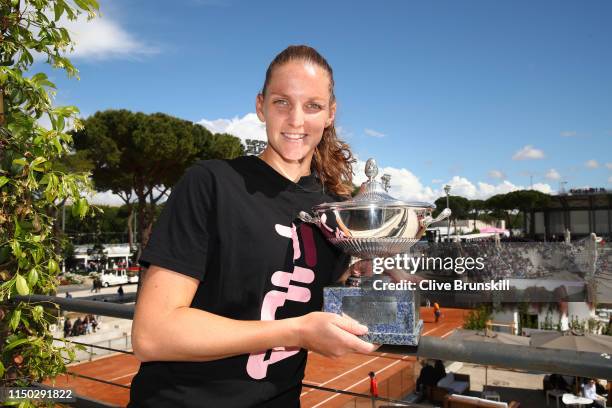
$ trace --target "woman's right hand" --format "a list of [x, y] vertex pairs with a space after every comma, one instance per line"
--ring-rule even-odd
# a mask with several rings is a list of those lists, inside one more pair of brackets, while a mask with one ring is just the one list
[[316, 352], [324, 356], [333, 358], [342, 356], [345, 354], [354, 352], [359, 353], [369, 353], [375, 351], [378, 346], [360, 339], [356, 336], [367, 334], [368, 328], [353, 319], [345, 315], [341, 316], [333, 313], [321, 312], [312, 312], [306, 315], [295, 318], [300, 347]]

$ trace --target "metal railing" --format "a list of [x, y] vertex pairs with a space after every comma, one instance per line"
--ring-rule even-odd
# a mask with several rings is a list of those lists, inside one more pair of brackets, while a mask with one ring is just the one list
[[[94, 355], [98, 356], [105, 355], [111, 353], [95, 353], [93, 349], [104, 350], [108, 352], [124, 352], [128, 354], [133, 354], [133, 352], [127, 350], [131, 349], [131, 335], [125, 334], [123, 336], [111, 338], [93, 342], [94, 343], [85, 343], [72, 340], [74, 337], [62, 338], [53, 338], [53, 340], [72, 343], [84, 346], [88, 348], [87, 352], [88, 354], [87, 360], [92, 361]], [[118, 340], [124, 348], [123, 349], [119, 349], [111, 347], [112, 345], [117, 343]], [[106, 347], [99, 344], [107, 344]], [[78, 361], [83, 361], [82, 359], [78, 359]]]
[[[418, 346], [383, 346], [377, 351], [387, 353], [477, 364], [506, 368], [576, 376], [612, 380], [612, 355], [557, 349], [547, 349], [524, 346], [467, 341], [461, 342], [441, 339], [429, 336], [422, 336]], [[28, 296], [15, 296], [10, 301], [13, 305], [18, 302], [29, 302], [57, 304], [63, 310], [96, 314], [133, 320], [134, 305], [116, 304], [105, 302], [71, 299], [41, 295], [30, 295]], [[321, 387], [303, 382], [303, 386], [348, 395], [370, 398], [370, 396], [331, 388]], [[417, 407], [422, 405], [379, 397], [377, 401], [389, 402], [409, 407]], [[100, 346], [87, 344], [87, 346], [130, 354], [131, 352]], [[75, 406], [80, 407], [89, 406], [107, 407], [113, 405], [82, 405], [77, 402]], [[78, 376], [89, 379], [106, 383], [108, 382], [79, 374]], [[128, 387], [113, 383], [112, 385]]]

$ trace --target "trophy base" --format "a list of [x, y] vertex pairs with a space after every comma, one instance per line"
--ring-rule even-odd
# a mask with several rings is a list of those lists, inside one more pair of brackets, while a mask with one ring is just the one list
[[344, 286], [333, 286], [324, 288], [324, 303], [323, 310], [327, 312], [347, 315], [368, 327], [369, 331], [366, 335], [360, 336], [363, 340], [377, 344], [417, 346], [423, 326], [423, 321], [419, 319], [419, 292], [410, 290], [402, 290], [394, 291], [373, 289], [372, 280], [358, 287]]
[[372, 329], [365, 335], [359, 337], [365, 341], [375, 344], [397, 345], [410, 346], [417, 346], [419, 341], [423, 326], [423, 321], [419, 320], [413, 330], [413, 332], [401, 332], [401, 328], [398, 332], [394, 332], [395, 327], [391, 327], [386, 331], [372, 331]]

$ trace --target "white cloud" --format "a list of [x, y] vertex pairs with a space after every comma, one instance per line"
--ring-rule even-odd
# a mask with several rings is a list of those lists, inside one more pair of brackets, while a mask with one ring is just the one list
[[609, 162], [605, 164], [606, 168], [610, 170], [612, 170], [612, 162]]
[[[390, 194], [399, 199], [432, 202], [444, 195], [443, 185], [433, 188], [422, 183], [419, 177], [406, 168], [384, 167], [379, 169], [379, 176], [386, 173], [391, 175], [391, 185]], [[241, 117], [235, 117], [231, 119], [219, 119], [213, 120], [203, 119], [198, 122], [213, 132], [218, 133], [229, 133], [238, 137], [243, 140], [248, 139], [266, 140], [265, 124], [261, 123], [255, 113], [249, 113]], [[496, 194], [505, 193], [526, 188], [526, 187], [512, 184], [507, 180], [496, 185], [480, 182], [474, 183], [463, 177], [455, 176], [445, 184], [450, 184], [452, 188], [451, 194], [461, 195], [471, 199], [484, 199]], [[358, 186], [367, 179], [364, 173], [365, 161], [357, 159], [353, 169], [355, 175], [353, 181]], [[534, 189], [549, 193], [553, 190], [548, 184], [534, 184]], [[443, 183], [442, 179], [435, 179], [430, 183], [435, 184]]]
[[[433, 202], [438, 198], [445, 195], [442, 185], [436, 188], [432, 188], [422, 184], [419, 178], [410, 171], [404, 168], [384, 167], [379, 170], [379, 176], [386, 173], [391, 175], [391, 187], [389, 192], [393, 197], [404, 200]], [[464, 177], [456, 176], [442, 184], [449, 184], [451, 187], [451, 195], [459, 195], [471, 199], [485, 199], [497, 194], [502, 194], [517, 190], [526, 189], [527, 187], [514, 184], [508, 181], [504, 181], [496, 185], [480, 182], [474, 183]], [[353, 182], [358, 185], [366, 180], [364, 172], [365, 162], [358, 160], [354, 167], [355, 176]], [[533, 185], [533, 189], [547, 193], [551, 193], [552, 189], [549, 184], [538, 183]], [[443, 181], [439, 179], [433, 179], [432, 183], [440, 184]]]
[[599, 167], [599, 163], [596, 160], [592, 159], [585, 162], [585, 166], [592, 169], [597, 168]]
[[124, 201], [117, 195], [108, 190], [104, 192], [97, 192], [92, 195], [87, 197], [90, 204], [104, 205], [113, 206], [120, 206], [124, 204]]
[[498, 170], [492, 170], [488, 172], [488, 176], [491, 178], [499, 179], [503, 179], [507, 176], [504, 173]]
[[251, 139], [267, 141], [265, 124], [261, 122], [255, 113], [249, 113], [240, 118], [237, 116], [231, 119], [220, 119], [212, 120], [202, 119], [196, 123], [198, 123], [204, 126], [212, 132], [215, 133], [227, 133], [236, 136], [242, 140]]
[[366, 128], [365, 130], [364, 128], [364, 132], [366, 135], [374, 137], [379, 138], [385, 137], [386, 135], [378, 131], [371, 129]]
[[72, 39], [75, 43], [74, 51], [70, 55], [71, 58], [93, 59], [95, 60], [115, 58], [133, 58], [160, 53], [159, 49], [143, 42], [136, 38], [105, 14], [88, 21], [85, 15], [81, 15], [77, 20], [71, 21], [64, 17], [59, 21], [58, 25], [66, 27], [68, 30]]
[[[389, 193], [396, 198], [405, 200], [430, 201], [435, 198], [435, 194], [433, 189], [422, 184], [417, 176], [410, 171], [404, 168], [384, 167], [379, 168], [378, 177], [384, 174], [388, 174], [392, 177], [390, 182], [391, 186]], [[358, 159], [353, 168], [354, 174], [353, 183], [359, 185], [367, 179], [364, 172], [366, 162]]]
[[561, 131], [560, 134], [563, 137], [572, 137], [577, 136], [577, 132], [575, 131]]
[[349, 139], [352, 138], [353, 134], [342, 126], [340, 126], [336, 125], [335, 128], [337, 137], [343, 140]]
[[554, 168], [550, 168], [545, 175], [545, 178], [551, 180], [558, 180], [562, 177], [561, 176]]
[[535, 148], [531, 145], [526, 145], [521, 149], [514, 154], [512, 158], [514, 160], [524, 160], [537, 159], [541, 159], [545, 157], [543, 151]]

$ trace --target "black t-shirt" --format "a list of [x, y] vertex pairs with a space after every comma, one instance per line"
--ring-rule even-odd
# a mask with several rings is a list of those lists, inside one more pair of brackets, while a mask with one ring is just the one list
[[[298, 316], [322, 309], [322, 287], [337, 281], [347, 264], [347, 258], [329, 244], [316, 226], [302, 223], [297, 218], [298, 213], [322, 202], [338, 201], [338, 197], [325, 194], [317, 178], [313, 175], [302, 177], [296, 184], [285, 178], [255, 155], [229, 160], [200, 161], [190, 168], [174, 188], [156, 225], [139, 262], [145, 266], [156, 265], [199, 279], [200, 283], [190, 306], [236, 320], [276, 320]], [[307, 355], [306, 350], [295, 349], [247, 354], [208, 362], [143, 362], [132, 382], [130, 407], [284, 407], [299, 406], [299, 398]]]

